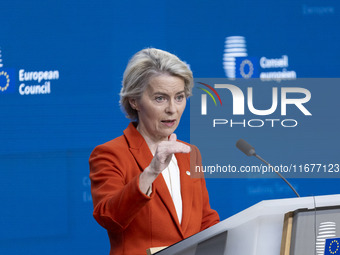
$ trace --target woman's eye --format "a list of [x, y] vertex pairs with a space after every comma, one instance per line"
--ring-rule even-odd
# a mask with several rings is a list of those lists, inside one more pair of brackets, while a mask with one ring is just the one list
[[162, 102], [166, 99], [162, 96], [158, 96], [154, 99], [158, 102]]
[[183, 101], [184, 97], [184, 95], [179, 95], [176, 97], [176, 101], [180, 102]]

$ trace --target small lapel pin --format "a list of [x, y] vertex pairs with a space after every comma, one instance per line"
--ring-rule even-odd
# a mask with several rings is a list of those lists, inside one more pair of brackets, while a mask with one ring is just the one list
[[189, 177], [191, 175], [190, 171], [186, 171], [186, 173]]

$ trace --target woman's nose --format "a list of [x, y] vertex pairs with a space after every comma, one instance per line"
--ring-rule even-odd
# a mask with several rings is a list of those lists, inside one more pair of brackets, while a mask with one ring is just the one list
[[168, 104], [166, 108], [166, 112], [169, 113], [174, 113], [176, 111], [175, 104], [174, 100], [170, 100], [169, 99]]

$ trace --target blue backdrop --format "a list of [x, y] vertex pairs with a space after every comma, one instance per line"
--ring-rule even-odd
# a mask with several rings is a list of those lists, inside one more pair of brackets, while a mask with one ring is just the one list
[[[0, 188], [1, 199], [0, 222], [0, 254], [108, 254], [109, 246], [105, 231], [93, 220], [88, 163], [88, 157], [95, 146], [121, 135], [128, 123], [118, 105], [122, 75], [129, 58], [136, 52], [145, 47], [156, 47], [172, 52], [190, 65], [195, 77], [231, 77], [239, 75], [232, 67], [238, 64], [237, 58], [247, 56], [254, 58], [278, 59], [287, 56], [288, 64], [269, 71], [295, 73], [298, 78], [322, 78], [339, 77], [340, 63], [339, 3], [334, 0], [295, 0], [179, 1], [119, 1], [99, 0], [93, 1], [67, 0], [2, 0], [0, 11]], [[212, 205], [224, 219], [262, 200], [295, 196], [280, 180], [228, 179], [207, 179]], [[295, 179], [291, 181], [302, 196], [339, 193], [339, 179]], [[189, 142], [189, 109], [187, 109], [177, 132], [179, 138]], [[242, 40], [237, 50], [233, 51], [230, 42], [234, 38]], [[338, 116], [333, 116], [335, 125], [339, 125]], [[283, 155], [288, 147], [279, 149]], [[334, 137], [334, 143], [340, 142], [338, 137]]]

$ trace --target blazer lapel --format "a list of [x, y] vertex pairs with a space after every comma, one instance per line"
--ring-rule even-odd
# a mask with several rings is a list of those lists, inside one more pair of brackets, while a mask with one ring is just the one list
[[171, 217], [177, 228], [182, 237], [184, 238], [184, 236], [180, 225], [179, 222], [176, 210], [171, 196], [166, 183], [161, 173], [154, 182], [153, 185], [155, 185], [155, 189], [159, 196], [162, 201], [168, 210], [171, 216]]
[[[124, 134], [129, 144], [130, 150], [141, 169], [141, 172], [149, 165], [153, 158], [153, 156], [147, 144], [141, 134], [137, 130], [134, 123], [130, 123], [128, 127], [124, 130]], [[176, 210], [169, 191], [166, 184], [162, 174], [160, 174], [153, 183], [155, 190], [158, 194], [160, 198], [169, 212], [176, 226], [184, 239], [183, 233], [177, 216]], [[183, 159], [178, 160], [180, 170], [181, 168], [180, 163]], [[183, 178], [181, 172], [180, 176], [181, 180]], [[183, 194], [183, 190], [182, 195], [183, 204], [184, 206]], [[181, 185], [181, 191], [183, 188], [181, 183]]]
[[124, 134], [127, 141], [128, 142], [130, 151], [134, 157], [140, 167], [142, 172], [148, 165], [149, 165], [153, 157], [153, 156], [147, 144], [141, 134], [139, 133], [135, 127], [136, 124], [131, 122], [128, 127], [124, 130]]

